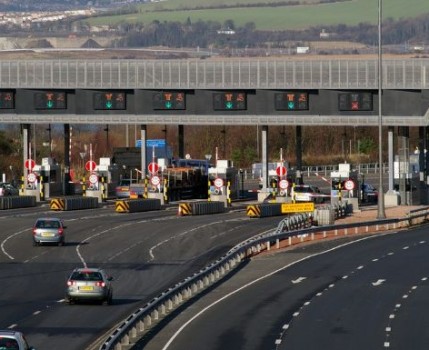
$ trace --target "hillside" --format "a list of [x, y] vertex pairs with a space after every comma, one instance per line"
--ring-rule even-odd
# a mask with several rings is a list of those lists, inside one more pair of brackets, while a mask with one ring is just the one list
[[[160, 2], [148, 3], [136, 5], [136, 12], [126, 15], [104, 16], [90, 19], [90, 23], [94, 25], [115, 25], [122, 22], [150, 24], [154, 21], [165, 22], [184, 22], [189, 21], [193, 23], [200, 21], [214, 21], [222, 23], [229, 20], [233, 20], [236, 26], [243, 26], [247, 23], [253, 23], [256, 30], [294, 30], [320, 26], [331, 26], [341, 24], [352, 26], [361, 23], [376, 24], [378, 19], [378, 2], [374, 0], [341, 0], [337, 1], [297, 0], [236, 0], [232, 1], [222, 0], [201, 0], [197, 2], [190, 0], [171, 0]], [[384, 1], [383, 12], [383, 19], [388, 20], [396, 20], [410, 18], [429, 13], [429, 8], [427, 0], [390, 0]]]

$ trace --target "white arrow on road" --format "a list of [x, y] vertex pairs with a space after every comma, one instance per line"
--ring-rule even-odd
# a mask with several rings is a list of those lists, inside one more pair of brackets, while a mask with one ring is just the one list
[[301, 283], [304, 279], [305, 281], [306, 277], [300, 277], [295, 280], [290, 281], [294, 284], [296, 284]]
[[372, 282], [372, 285], [375, 286], [379, 286], [383, 284], [386, 280], [384, 279], [380, 279], [375, 282]]

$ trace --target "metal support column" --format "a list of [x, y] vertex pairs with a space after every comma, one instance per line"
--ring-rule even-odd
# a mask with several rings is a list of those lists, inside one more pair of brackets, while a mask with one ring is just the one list
[[399, 163], [398, 172], [399, 190], [401, 198], [401, 202], [405, 205], [410, 205], [411, 201], [408, 183], [410, 182], [409, 175], [409, 127], [404, 127], [400, 126], [398, 129], [398, 165]]
[[25, 161], [30, 158], [29, 157], [29, 144], [30, 134], [29, 129], [30, 131], [30, 125], [28, 124], [22, 124], [23, 147], [23, 169], [22, 173], [23, 173], [24, 188], [27, 188], [27, 183], [28, 185], [27, 178], [28, 172], [25, 166]]
[[426, 182], [426, 154], [425, 150], [427, 149], [426, 136], [426, 131], [427, 127], [419, 127], [419, 182], [420, 204], [428, 204], [428, 194]]
[[265, 126], [262, 126], [261, 144], [262, 150], [262, 176], [263, 180], [262, 187], [262, 192], [268, 192], [267, 187], [268, 189], [268, 126], [264, 125]]
[[147, 126], [145, 125], [141, 125], [141, 172], [142, 180], [146, 179], [146, 166], [147, 162], [146, 157], [147, 152], [146, 148], [147, 138]]
[[299, 184], [303, 184], [302, 171], [302, 126], [296, 126], [296, 183]]
[[69, 195], [70, 193], [70, 178], [71, 180], [70, 173], [70, 133], [71, 131], [70, 124], [64, 124], [64, 171], [63, 190], [63, 194], [65, 195]]
[[389, 126], [388, 131], [388, 172], [389, 170], [388, 179], [388, 190], [393, 192], [394, 188], [394, 128], [393, 126]]
[[183, 159], [185, 158], [184, 147], [184, 125], [178, 125], [178, 154], [179, 158]]

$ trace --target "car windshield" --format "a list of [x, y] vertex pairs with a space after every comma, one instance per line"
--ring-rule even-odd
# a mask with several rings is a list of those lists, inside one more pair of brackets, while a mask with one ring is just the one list
[[19, 346], [18, 341], [12, 338], [8, 338], [2, 337], [0, 335], [0, 350], [19, 350]]
[[70, 279], [74, 280], [87, 281], [102, 281], [102, 276], [100, 272], [84, 271], [77, 271], [73, 273]]
[[314, 191], [309, 187], [295, 187], [294, 190], [295, 192], [310, 193]]
[[36, 227], [39, 228], [58, 228], [60, 227], [60, 223], [58, 221], [48, 220], [40, 220], [36, 223]]

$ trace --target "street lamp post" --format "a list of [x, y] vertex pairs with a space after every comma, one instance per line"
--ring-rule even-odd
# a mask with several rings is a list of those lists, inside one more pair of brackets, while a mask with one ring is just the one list
[[382, 153], [383, 149], [382, 144], [382, 0], [378, 0], [378, 126], [379, 136], [378, 134], [379, 142], [379, 187], [378, 206], [377, 219], [385, 219], [386, 217], [384, 203], [383, 180], [383, 160]]

